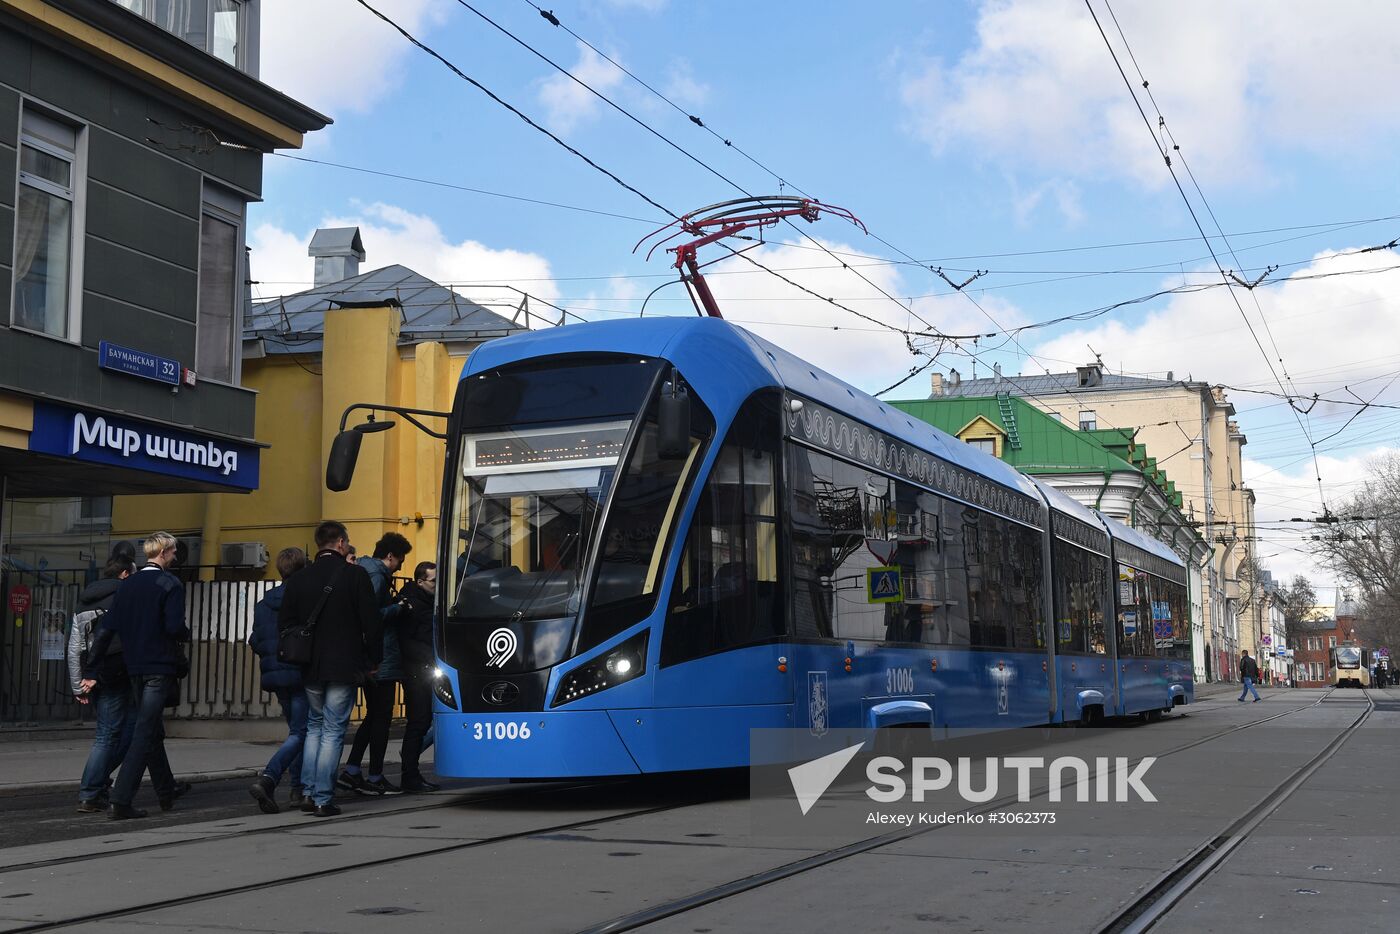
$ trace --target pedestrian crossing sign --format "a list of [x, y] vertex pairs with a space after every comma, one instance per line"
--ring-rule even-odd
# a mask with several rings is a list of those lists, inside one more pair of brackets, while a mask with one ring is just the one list
[[903, 601], [901, 568], [878, 566], [866, 569], [867, 603], [896, 603]]

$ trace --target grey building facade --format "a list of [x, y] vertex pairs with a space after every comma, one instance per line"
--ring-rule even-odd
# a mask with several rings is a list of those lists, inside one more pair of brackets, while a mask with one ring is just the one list
[[[261, 199], [263, 155], [277, 148], [299, 148], [306, 133], [325, 127], [329, 119], [257, 80], [260, 0], [0, 0], [0, 551], [6, 588], [55, 584], [69, 573], [90, 577], [106, 558], [111, 496], [124, 493], [246, 491], [257, 487], [256, 394], [240, 385], [242, 328], [247, 304], [246, 206]], [[0, 690], [11, 666], [2, 665]]]

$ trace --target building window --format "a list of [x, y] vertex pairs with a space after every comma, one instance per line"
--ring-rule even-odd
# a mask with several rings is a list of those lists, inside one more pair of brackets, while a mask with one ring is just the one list
[[201, 221], [196, 361], [195, 369], [202, 378], [229, 383], [236, 382], [237, 349], [242, 323], [243, 284], [242, 280], [243, 202], [232, 194], [206, 185]]
[[1328, 637], [1328, 648], [1335, 648], [1337, 643], [1335, 634]]
[[1079, 430], [1088, 431], [1096, 430], [1096, 413], [1092, 410], [1081, 410], [1079, 413]]
[[195, 46], [236, 67], [245, 65], [242, 56], [243, 37], [247, 27], [246, 14], [247, 0], [114, 0], [117, 4], [137, 14]]
[[81, 128], [50, 116], [26, 104], [22, 116], [18, 181], [12, 324], [60, 338], [77, 340], [76, 322], [82, 216]]
[[975, 449], [991, 456], [996, 456], [995, 438], [970, 438], [965, 442]]

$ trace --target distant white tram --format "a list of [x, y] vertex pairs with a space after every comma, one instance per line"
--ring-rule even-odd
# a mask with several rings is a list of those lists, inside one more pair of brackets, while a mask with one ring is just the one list
[[1365, 688], [1371, 685], [1371, 668], [1374, 663], [1373, 653], [1371, 649], [1358, 646], [1353, 643], [1344, 643], [1329, 649], [1329, 668], [1331, 684], [1335, 687], [1345, 687]]

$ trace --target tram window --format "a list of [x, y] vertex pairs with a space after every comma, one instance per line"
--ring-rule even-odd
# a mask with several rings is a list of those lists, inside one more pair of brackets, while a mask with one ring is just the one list
[[669, 610], [662, 641], [661, 664], [668, 665], [728, 649], [778, 638], [784, 634], [783, 603], [778, 573], [776, 456], [779, 437], [777, 394], [763, 393], [746, 401], [716, 457], [685, 539], [677, 575], [672, 585]]
[[713, 418], [698, 400], [692, 402], [692, 435], [687, 458], [660, 458], [655, 412], [639, 433], [635, 448], [613, 494], [607, 524], [601, 537], [592, 596], [584, 617], [577, 651], [586, 650], [648, 616], [654, 608], [672, 532], [706, 439], [713, 431]]
[[1163, 583], [1160, 579], [1155, 580], [1146, 572], [1120, 564], [1118, 568], [1119, 584], [1119, 656], [1148, 657], [1171, 655], [1169, 651], [1158, 652], [1159, 633], [1164, 631], [1161, 606], [1163, 600], [1157, 594]]
[[[1107, 635], [1105, 624], [1103, 600], [1107, 584], [1108, 559], [1057, 538], [1053, 546], [1054, 570], [1054, 602], [1058, 653], [1102, 655], [1107, 653]], [[1126, 619], [1129, 629], [1136, 629], [1136, 616]], [[1125, 620], [1120, 618], [1120, 634]]]

